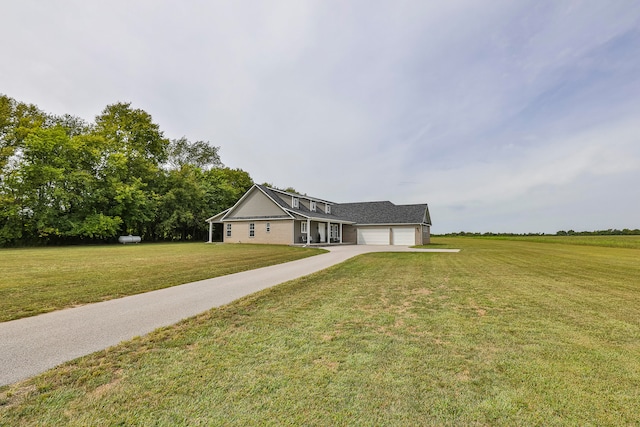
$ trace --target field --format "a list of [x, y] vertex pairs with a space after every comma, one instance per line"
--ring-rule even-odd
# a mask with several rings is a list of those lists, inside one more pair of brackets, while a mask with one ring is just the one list
[[151, 244], [17, 249], [0, 249], [0, 321], [6, 321], [60, 309], [134, 294], [293, 260], [321, 253], [320, 249], [306, 249], [281, 246], [249, 245], [208, 245], [200, 243]]
[[525, 241], [543, 243], [553, 243], [577, 245], [609, 247], [618, 248], [631, 248], [640, 249], [640, 236], [636, 235], [616, 235], [612, 236], [513, 236], [496, 236], [478, 237], [497, 240], [502, 240]]
[[475, 238], [434, 239], [436, 247], [461, 247], [459, 254], [368, 254], [323, 271], [273, 288], [151, 334], [77, 360], [22, 383], [0, 389], [0, 425], [321, 425], [638, 425], [640, 419], [640, 249]]

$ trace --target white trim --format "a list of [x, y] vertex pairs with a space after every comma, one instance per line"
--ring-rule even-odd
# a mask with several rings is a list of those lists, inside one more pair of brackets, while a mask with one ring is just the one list
[[222, 222], [222, 219], [219, 221], [214, 221], [215, 218], [220, 217], [222, 218], [228, 211], [232, 208], [229, 208], [225, 210], [205, 220], [205, 222], [210, 222], [208, 223], [215, 222]]
[[420, 223], [375, 223], [367, 224], [353, 223], [355, 227], [368, 226], [415, 226], [424, 225], [426, 224]]
[[251, 221], [249, 222], [268, 221], [290, 221], [295, 218], [288, 217], [284, 218], [280, 217], [281, 218], [275, 217], [251, 217], [247, 218], [232, 218], [226, 219], [223, 221], [219, 221], [224, 223], [231, 222], [246, 222]]
[[301, 227], [300, 232], [303, 234], [308, 234], [308, 222], [301, 221], [303, 222], [299, 223], [301, 224]]
[[[245, 200], [254, 189], [258, 190], [263, 194], [270, 200], [280, 209], [287, 215], [289, 216], [289, 219], [294, 219], [294, 217], [268, 194], [264, 191], [256, 184], [254, 184], [233, 206], [226, 211], [227, 212], [222, 218], [219, 222], [232, 220], [235, 221], [247, 221], [247, 219], [242, 219], [238, 220], [234, 219], [227, 219], [228, 214], [230, 213]], [[221, 214], [219, 214], [211, 218], [214, 218]], [[260, 218], [255, 220], [262, 219]]]
[[313, 200], [308, 201], [310, 202], [310, 211], [311, 211], [315, 212], [317, 207], [317, 205], [315, 201]]
[[[335, 218], [327, 218], [311, 216], [301, 211], [296, 211], [289, 209], [285, 209], [288, 213], [292, 213], [298, 216], [315, 221], [320, 222], [325, 222], [329, 221], [335, 223], [339, 223], [350, 224], [355, 225], [356, 223], [352, 221]], [[291, 217], [299, 221], [299, 218]]]
[[325, 213], [327, 214], [331, 214], [331, 206], [330, 204], [326, 204], [325, 207]]
[[249, 225], [249, 238], [251, 238], [255, 237], [255, 224], [254, 222], [250, 222]]
[[299, 204], [300, 202], [298, 197], [292, 196], [292, 200], [291, 204], [292, 208], [298, 209], [299, 208]]
[[271, 191], [289, 196], [294, 197], [296, 197], [302, 199], [312, 200], [323, 203], [336, 204], [333, 202], [329, 201], [315, 197], [312, 197], [295, 193], [288, 192], [283, 190], [276, 189], [271, 187], [265, 186], [267, 188]]

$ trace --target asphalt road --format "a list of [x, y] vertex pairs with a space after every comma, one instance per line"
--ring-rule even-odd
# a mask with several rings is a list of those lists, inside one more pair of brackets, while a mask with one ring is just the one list
[[0, 323], [0, 386], [10, 384], [38, 374], [67, 361], [98, 351], [206, 311], [212, 308], [227, 304], [241, 297], [321, 270], [363, 253], [372, 252], [455, 252], [458, 250], [434, 249], [415, 249], [399, 246], [366, 246], [346, 245], [342, 246], [326, 247], [331, 252], [295, 261], [195, 282], [113, 300], [57, 311], [23, 319]]

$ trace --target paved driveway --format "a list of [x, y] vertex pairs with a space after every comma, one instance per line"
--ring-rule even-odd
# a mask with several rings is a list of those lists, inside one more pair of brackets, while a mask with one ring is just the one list
[[372, 252], [457, 252], [457, 250], [435, 249], [413, 249], [401, 246], [367, 246], [346, 245], [325, 248], [331, 252], [296, 261], [195, 282], [122, 298], [44, 314], [37, 316], [0, 323], [0, 387], [35, 375], [62, 363], [148, 333], [157, 328], [167, 326], [215, 307], [227, 304], [241, 297], [321, 270], [363, 253]]

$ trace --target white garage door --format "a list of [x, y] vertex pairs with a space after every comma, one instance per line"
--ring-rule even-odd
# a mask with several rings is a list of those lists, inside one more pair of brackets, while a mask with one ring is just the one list
[[357, 234], [357, 238], [358, 244], [371, 245], [389, 245], [389, 227], [383, 228], [374, 228], [358, 229]]
[[414, 227], [392, 227], [392, 245], [415, 245], [415, 231]]

